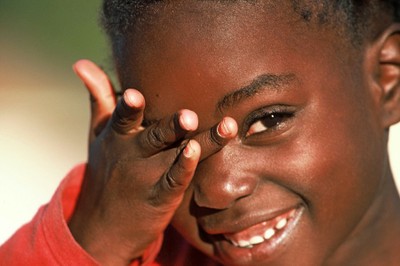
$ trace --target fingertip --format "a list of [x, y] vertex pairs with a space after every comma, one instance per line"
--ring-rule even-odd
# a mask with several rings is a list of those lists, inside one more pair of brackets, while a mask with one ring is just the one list
[[222, 121], [218, 124], [217, 131], [217, 132], [219, 136], [224, 138], [236, 136], [236, 135], [238, 131], [238, 127], [236, 122], [233, 118], [229, 117], [224, 117]]
[[78, 73], [79, 65], [79, 61], [75, 62], [72, 66], [72, 69], [76, 75]]
[[179, 124], [181, 128], [187, 131], [193, 131], [197, 130], [198, 126], [198, 117], [196, 113], [190, 110], [184, 109], [180, 111], [179, 118]]
[[201, 151], [201, 147], [199, 143], [195, 140], [191, 139], [187, 144], [184, 150], [183, 151], [183, 155], [187, 158], [199, 158], [200, 156]]
[[112, 91], [112, 87], [107, 76], [102, 69], [93, 62], [89, 60], [85, 59], [81, 59], [76, 62], [72, 65], [73, 70], [76, 74], [88, 88], [90, 92], [98, 90], [98, 88], [105, 88], [108, 92]]
[[84, 65], [85, 59], [81, 59], [77, 61], [72, 65], [73, 70], [75, 71], [80, 68], [80, 67], [83, 63]]
[[80, 77], [82, 76], [81, 73], [82, 66], [84, 63], [85, 62], [81, 62], [84, 60], [79, 60], [72, 65], [72, 70], [73, 68], [74, 73]]
[[138, 90], [134, 89], [127, 89], [124, 93], [124, 100], [129, 107], [138, 108], [143, 108], [145, 103], [145, 101], [144, 97]]
[[72, 67], [73, 71], [78, 74], [82, 72], [86, 68], [92, 67], [94, 64], [93, 62], [87, 59], [81, 59], [77, 61], [72, 65]]

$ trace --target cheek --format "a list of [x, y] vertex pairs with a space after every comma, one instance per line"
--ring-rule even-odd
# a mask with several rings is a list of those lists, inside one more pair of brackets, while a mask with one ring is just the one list
[[275, 156], [280, 153], [278, 160], [284, 162], [285, 174], [280, 176], [285, 184], [303, 197], [308, 205], [309, 215], [316, 237], [315, 241], [325, 245], [329, 241], [331, 246], [340, 243], [354, 228], [361, 219], [371, 205], [377, 193], [383, 172], [382, 168], [384, 156], [384, 144], [375, 142], [379, 137], [373, 122], [366, 114], [358, 110], [344, 109], [340, 112], [325, 114], [321, 111], [317, 114], [326, 119], [318, 119], [308, 120], [313, 122], [312, 126], [308, 125], [298, 130], [298, 136], [278, 149], [283, 152], [276, 151]]
[[192, 245], [207, 255], [212, 257], [214, 253], [212, 245], [203, 241], [201, 237], [201, 233], [196, 219], [192, 213], [191, 209], [193, 196], [193, 188], [189, 187], [185, 194], [185, 195], [181, 204], [177, 210], [171, 222], [172, 226]]
[[[291, 151], [289, 160], [295, 173], [301, 178], [303, 195], [310, 195], [310, 210], [318, 213], [324, 213], [325, 221], [328, 224], [334, 220], [341, 214], [344, 221], [346, 217], [358, 219], [367, 209], [374, 197], [381, 181], [385, 147], [382, 138], [379, 122], [374, 111], [375, 109], [360, 73], [349, 70], [343, 71], [354, 75], [346, 74], [319, 75], [318, 82], [309, 84], [310, 87], [319, 88], [313, 96], [297, 128], [298, 136], [286, 149]], [[321, 78], [326, 76], [328, 80], [324, 82]], [[330, 84], [323, 87], [317, 84]], [[340, 69], [339, 65], [331, 69]]]

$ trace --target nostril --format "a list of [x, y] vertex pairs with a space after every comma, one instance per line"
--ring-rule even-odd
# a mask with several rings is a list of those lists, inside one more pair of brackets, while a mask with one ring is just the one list
[[210, 198], [209, 193], [205, 194], [200, 190], [195, 190], [194, 197], [194, 201], [198, 207], [205, 209], [221, 210], [224, 209], [229, 208], [228, 204], [222, 202], [222, 197], [216, 197]]

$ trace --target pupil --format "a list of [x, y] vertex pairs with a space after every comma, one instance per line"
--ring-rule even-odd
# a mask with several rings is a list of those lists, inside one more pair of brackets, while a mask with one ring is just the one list
[[279, 125], [283, 116], [284, 115], [276, 114], [272, 114], [268, 116], [263, 120], [263, 125], [268, 128], [270, 128]]

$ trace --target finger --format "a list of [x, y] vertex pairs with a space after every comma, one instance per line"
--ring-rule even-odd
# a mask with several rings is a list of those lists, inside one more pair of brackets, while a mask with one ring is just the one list
[[139, 147], [142, 152], [143, 156], [147, 157], [153, 155], [170, 146], [174, 143], [183, 138], [186, 133], [197, 130], [198, 124], [198, 119], [197, 114], [192, 111], [184, 109], [171, 116], [165, 118], [154, 123], [149, 126], [139, 135], [137, 140]]
[[167, 205], [172, 205], [176, 207], [180, 204], [184, 193], [188, 187], [194, 175], [200, 156], [201, 152], [201, 148], [198, 142], [194, 140], [189, 140], [185, 147], [179, 155], [174, 163], [166, 174], [160, 179], [155, 188], [155, 197], [154, 197], [156, 205], [166, 204]]
[[124, 93], [122, 98], [120, 99], [114, 112], [112, 116], [111, 124], [113, 129], [120, 134], [128, 134], [140, 128], [143, 118], [143, 114], [145, 106], [145, 100], [143, 95], [138, 91], [134, 89], [127, 89]]
[[92, 139], [99, 134], [99, 133], [103, 128], [111, 115], [116, 105], [116, 100], [113, 88], [107, 76], [97, 65], [92, 62], [88, 60], [79, 60], [73, 65], [73, 69], [77, 75], [83, 82], [88, 90], [90, 94], [91, 102], [91, 115], [90, 138]]
[[214, 126], [209, 130], [201, 133], [195, 136], [194, 139], [200, 143], [202, 150], [200, 161], [206, 158], [222, 149], [230, 140], [236, 137], [238, 131], [238, 127], [236, 122], [233, 118], [229, 117], [225, 117], [219, 123]]

